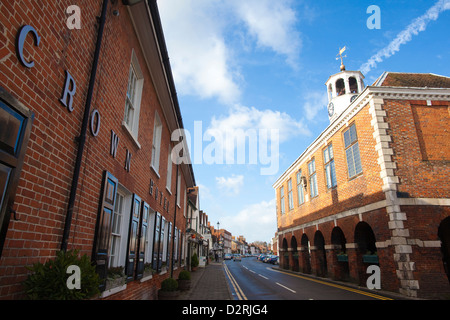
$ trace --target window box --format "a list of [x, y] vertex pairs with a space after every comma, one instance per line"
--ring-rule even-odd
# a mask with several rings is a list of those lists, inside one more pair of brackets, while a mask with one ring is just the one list
[[337, 260], [340, 262], [348, 262], [348, 255], [346, 254], [337, 254]]
[[363, 262], [365, 263], [369, 263], [378, 264], [379, 262], [379, 260], [378, 255], [374, 254], [375, 255], [365, 254], [367, 255], [363, 255]]
[[122, 267], [114, 267], [108, 269], [108, 273], [106, 281], [106, 286], [105, 291], [107, 291], [117, 287], [120, 287], [126, 284], [126, 276], [124, 273], [124, 268]]
[[111, 289], [125, 285], [126, 281], [126, 277], [124, 275], [123, 277], [117, 278], [107, 278], [106, 282], [106, 286], [105, 291], [111, 290]]

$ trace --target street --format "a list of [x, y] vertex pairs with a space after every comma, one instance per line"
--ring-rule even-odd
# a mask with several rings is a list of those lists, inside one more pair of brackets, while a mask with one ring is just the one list
[[241, 262], [230, 260], [224, 262], [225, 273], [234, 298], [237, 300], [391, 300], [391, 298], [385, 297], [376, 292], [371, 292], [363, 291], [353, 288], [304, 276], [300, 274], [293, 274], [285, 272], [282, 270], [273, 270], [273, 265], [261, 262], [254, 257], [243, 258]]

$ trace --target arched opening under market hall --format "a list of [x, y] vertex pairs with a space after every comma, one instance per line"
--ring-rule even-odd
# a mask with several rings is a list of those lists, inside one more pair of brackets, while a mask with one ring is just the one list
[[315, 254], [315, 262], [316, 274], [321, 277], [326, 277], [327, 275], [327, 262], [325, 246], [325, 241], [323, 235], [320, 231], [316, 231], [314, 238]]
[[438, 235], [441, 241], [441, 245], [442, 259], [444, 267], [445, 272], [450, 283], [450, 217], [446, 217], [440, 224], [438, 230]]

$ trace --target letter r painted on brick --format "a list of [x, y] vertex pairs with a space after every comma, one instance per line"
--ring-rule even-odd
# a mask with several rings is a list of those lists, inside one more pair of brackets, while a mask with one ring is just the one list
[[72, 112], [74, 108], [73, 107], [73, 96], [75, 95], [76, 91], [76, 85], [75, 81], [68, 71], [66, 69], [66, 77], [65, 84], [62, 96], [60, 100], [61, 103], [68, 108], [69, 112]]

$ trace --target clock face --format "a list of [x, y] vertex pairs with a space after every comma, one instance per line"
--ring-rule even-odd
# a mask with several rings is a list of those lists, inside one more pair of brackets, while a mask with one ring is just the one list
[[331, 101], [331, 103], [329, 103], [328, 108], [328, 114], [330, 118], [334, 113], [334, 105]]

